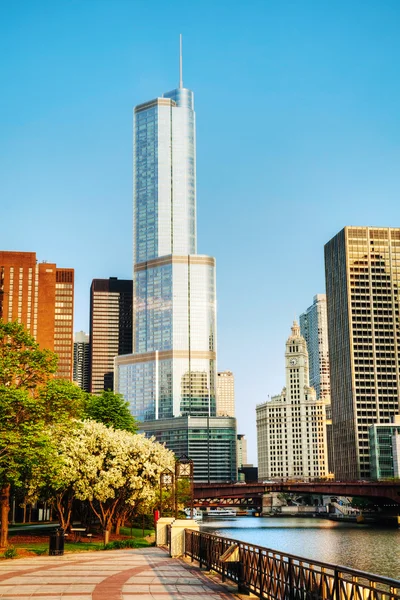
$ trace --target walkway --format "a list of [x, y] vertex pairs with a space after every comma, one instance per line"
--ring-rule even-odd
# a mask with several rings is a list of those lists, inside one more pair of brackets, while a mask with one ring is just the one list
[[48, 556], [0, 561], [0, 600], [166, 600], [170, 599], [197, 600], [204, 598], [216, 600], [232, 600], [239, 597], [229, 592], [232, 588], [206, 577], [197, 566], [180, 559], [172, 559], [164, 550], [156, 548], [111, 551], [74, 553], [58, 557]]

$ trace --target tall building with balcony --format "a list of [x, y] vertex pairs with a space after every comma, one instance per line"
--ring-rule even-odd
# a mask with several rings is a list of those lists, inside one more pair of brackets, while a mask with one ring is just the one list
[[114, 385], [114, 358], [118, 355], [124, 355], [132, 352], [132, 307], [133, 297], [132, 280], [120, 280], [114, 276], [108, 279], [94, 279], [91, 286], [90, 297], [90, 392], [95, 393], [100, 393], [105, 390], [112, 390]]
[[[129, 402], [133, 415], [143, 423], [139, 426], [149, 434], [166, 441], [168, 447], [178, 454], [182, 447], [178, 438], [184, 436], [186, 449], [190, 447], [190, 439], [199, 430], [204, 443], [204, 452], [210, 448], [210, 436], [215, 434], [218, 445], [219, 427], [213, 427], [211, 421], [216, 415], [216, 291], [215, 258], [197, 254], [196, 229], [196, 136], [193, 92], [184, 87], [180, 76], [180, 87], [134, 108], [134, 189], [133, 193], [134, 215], [134, 249], [133, 353], [129, 356], [117, 357], [115, 361], [115, 389]], [[219, 480], [230, 480], [236, 471], [236, 439], [235, 420], [219, 421], [226, 424], [230, 440], [227, 446], [221, 445], [218, 457], [220, 463]], [[195, 479], [205, 479], [198, 455], [193, 466]], [[182, 419], [183, 431], [178, 435], [172, 419]]]
[[400, 267], [400, 228], [359, 227], [345, 227], [325, 245], [325, 263], [330, 363], [332, 418], [335, 458], [335, 477], [343, 480], [368, 479], [371, 474], [369, 438], [369, 428], [375, 424], [390, 423], [393, 417], [399, 413], [400, 351], [400, 324], [399, 303]]
[[235, 417], [235, 402], [234, 379], [234, 374], [230, 371], [217, 372], [216, 406], [216, 412], [217, 416], [226, 416]]
[[55, 352], [59, 358], [56, 377], [72, 381], [73, 357], [73, 319], [74, 297], [74, 269], [59, 268], [56, 264], [45, 262], [38, 263], [34, 252], [24, 252], [0, 251], [0, 317], [5, 321], [12, 321], [16, 320], [24, 325], [42, 348], [46, 348]]
[[294, 321], [291, 334], [286, 343], [285, 361], [286, 365], [286, 385], [281, 394], [273, 397], [268, 401], [256, 407], [256, 414], [259, 476], [260, 480], [275, 478], [283, 479], [290, 478], [326, 477], [328, 473], [326, 435], [326, 400], [316, 398], [315, 390], [309, 386], [309, 372], [307, 347], [305, 339], [301, 336], [298, 324]]
[[83, 391], [90, 392], [90, 348], [89, 335], [82, 331], [74, 333], [74, 351], [73, 374], [73, 380]]

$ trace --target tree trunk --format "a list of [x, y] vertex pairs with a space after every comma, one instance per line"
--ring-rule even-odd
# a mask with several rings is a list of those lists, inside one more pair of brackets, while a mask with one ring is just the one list
[[120, 534], [121, 523], [121, 519], [119, 518], [118, 517], [115, 523], [115, 534], [118, 535]]
[[10, 484], [6, 484], [8, 485], [3, 486], [0, 493], [0, 510], [1, 518], [0, 541], [0, 548], [5, 548], [8, 543], [8, 518], [10, 507], [9, 503], [10, 493]]
[[109, 543], [110, 535], [110, 530], [106, 529], [105, 528], [103, 532], [104, 536], [104, 545], [108, 544]]

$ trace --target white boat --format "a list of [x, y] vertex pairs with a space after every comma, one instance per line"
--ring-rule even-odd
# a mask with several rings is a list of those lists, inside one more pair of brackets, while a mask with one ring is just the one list
[[236, 517], [236, 511], [226, 508], [217, 507], [215, 508], [210, 508], [206, 513], [205, 511], [204, 516], [211, 518], [223, 518]]
[[200, 520], [203, 518], [203, 514], [202, 511], [199, 511], [195, 508], [193, 508], [193, 515], [191, 518], [191, 509], [189, 508], [184, 508], [184, 511], [188, 519], [192, 518], [195, 520]]

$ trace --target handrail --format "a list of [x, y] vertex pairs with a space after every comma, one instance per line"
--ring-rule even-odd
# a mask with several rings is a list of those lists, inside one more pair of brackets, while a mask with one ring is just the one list
[[[185, 529], [185, 555], [199, 562], [200, 567], [204, 566], [221, 574], [223, 579], [227, 578], [238, 583], [242, 590], [247, 589], [257, 596], [267, 600], [400, 600], [400, 581], [342, 566], [309, 559], [233, 539], [192, 530]], [[221, 562], [220, 557], [232, 545], [238, 545], [239, 562]]]

